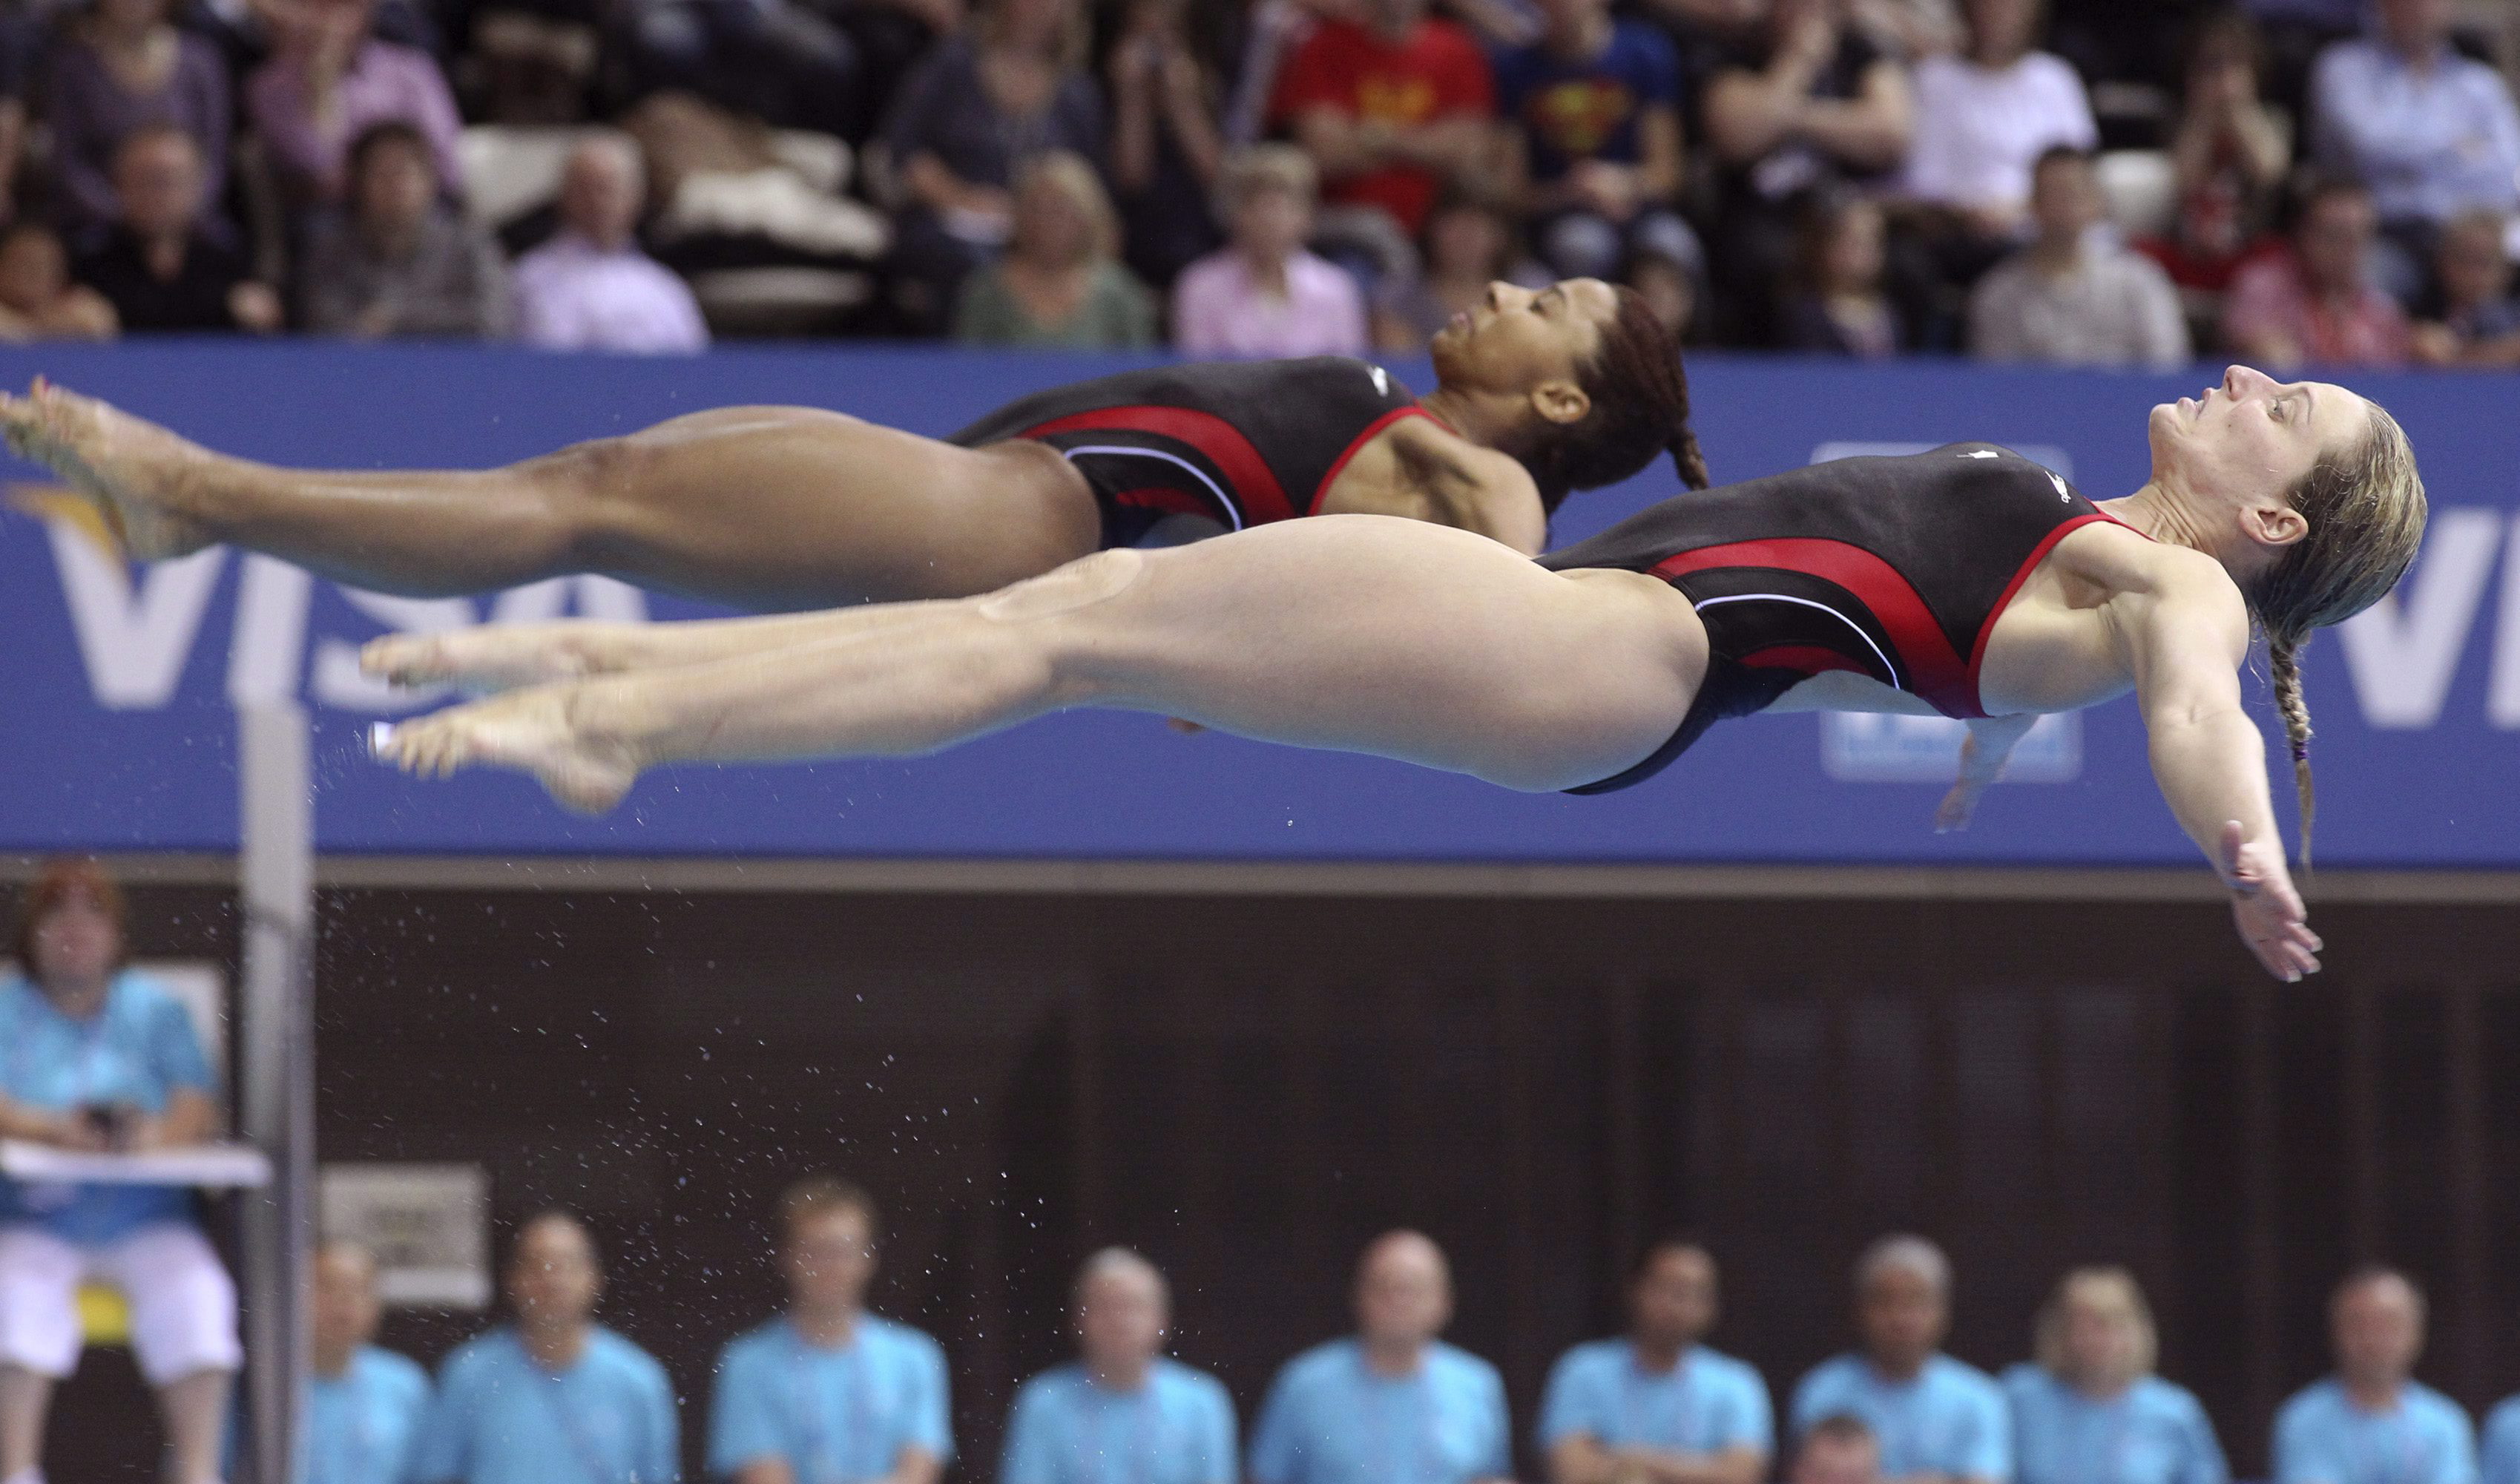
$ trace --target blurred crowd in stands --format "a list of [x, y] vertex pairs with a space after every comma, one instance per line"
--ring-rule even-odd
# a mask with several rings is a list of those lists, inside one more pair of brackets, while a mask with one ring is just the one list
[[1693, 343], [1868, 357], [1929, 351], [2086, 365], [2165, 365], [2219, 351], [2266, 364], [2520, 364], [2512, 265], [2520, 241], [2520, 9], [2498, 0], [4, 0], [0, 12], [0, 333], [17, 338], [178, 331], [482, 337], [634, 351], [696, 349], [713, 335], [951, 335], [972, 342], [1246, 355], [1413, 351], [1495, 282], [1594, 275], [1632, 284]]

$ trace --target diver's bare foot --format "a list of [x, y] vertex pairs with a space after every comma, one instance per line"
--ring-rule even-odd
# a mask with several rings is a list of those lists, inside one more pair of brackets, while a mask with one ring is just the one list
[[551, 685], [523, 690], [443, 710], [410, 722], [380, 728], [371, 746], [376, 756], [417, 777], [442, 778], [471, 765], [504, 767], [531, 773], [560, 804], [583, 814], [602, 814], [615, 806], [637, 779], [639, 768], [624, 745], [581, 736], [572, 716], [574, 685]]
[[210, 536], [167, 506], [179, 483], [191, 471], [219, 457], [157, 425], [124, 413], [99, 400], [70, 393], [38, 379], [24, 398], [0, 392], [0, 428], [13, 452], [51, 468], [104, 514], [130, 559], [146, 562], [181, 557], [210, 544]]
[[607, 662], [598, 625], [577, 619], [547, 623], [494, 625], [431, 634], [395, 634], [372, 641], [360, 651], [362, 671], [395, 685], [414, 688], [449, 684], [489, 694], [607, 672], [619, 667]]

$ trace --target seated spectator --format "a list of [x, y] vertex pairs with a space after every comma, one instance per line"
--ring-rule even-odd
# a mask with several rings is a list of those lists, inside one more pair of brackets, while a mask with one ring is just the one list
[[1766, 22], [1721, 53], [1704, 97], [1706, 138], [1721, 166], [1710, 254], [1717, 304], [1726, 312], [1717, 337], [1728, 343], [1773, 344], [1780, 334], [1774, 320], [1775, 290], [1793, 269], [1803, 202], [1831, 186], [1881, 184], [1906, 157], [1912, 128], [1912, 102], [1906, 69], [1842, 20], [1842, 0], [1775, 0]]
[[2121, 1268], [2091, 1268], [2069, 1273], [2036, 1320], [2035, 1363], [2013, 1367], [2003, 1377], [2012, 1410], [2018, 1484], [2228, 1484], [2228, 1470], [2207, 1416], [2193, 1394], [2152, 1373], [2157, 1342], [2148, 1308], [2133, 1277]]
[[1296, 47], [1278, 77], [1270, 113], [1310, 154], [1321, 172], [1326, 200], [1335, 208], [1325, 225], [1338, 234], [1414, 236], [1446, 184], [1469, 182], [1494, 166], [1496, 157], [1495, 93], [1488, 62], [1471, 35], [1452, 22], [1427, 17], [1425, 0], [1364, 0], [1358, 19], [1328, 16]]
[[588, 1478], [675, 1484], [679, 1477], [679, 1424], [672, 1386], [662, 1367], [641, 1348], [591, 1319], [604, 1282], [592, 1236], [575, 1216], [556, 1209], [530, 1218], [518, 1231], [503, 1278], [515, 1320], [453, 1350], [440, 1367], [438, 1399], [411, 1475], [416, 1484], [551, 1484], [554, 1480]]
[[1918, 64], [1915, 74], [1916, 115], [1914, 141], [1899, 185], [1900, 195], [1928, 209], [1918, 221], [1943, 278], [1964, 288], [2025, 237], [2032, 167], [2044, 153], [2058, 144], [2088, 151], [2098, 145], [2097, 129], [2081, 79], [2061, 58], [2032, 48], [2038, 23], [2037, 0], [1964, 0], [1968, 46], [1958, 56], [1931, 58]]
[[0, 232], [0, 340], [69, 339], [111, 339], [117, 334], [118, 324], [112, 305], [95, 291], [71, 281], [68, 250], [57, 233], [40, 223], [25, 221]]
[[2379, 265], [2383, 285], [2405, 304], [2419, 297], [2434, 238], [2445, 223], [2466, 209], [2489, 209], [2508, 213], [2520, 208], [2520, 109], [2501, 74], [2452, 49], [2447, 0], [2373, 0], [2376, 33], [2335, 44], [2319, 55], [2312, 76], [2313, 160], [2324, 171], [2367, 184], [2388, 243]]
[[2425, 1306], [2422, 1294], [2405, 1275], [2383, 1268], [2367, 1268], [2350, 1275], [2337, 1289], [2329, 1308], [2336, 1374], [2308, 1386], [2285, 1403], [2275, 1418], [2272, 1455], [2272, 1484], [2471, 1484], [2477, 1473], [2474, 1434], [2468, 1417], [2456, 1403], [2410, 1377], [2423, 1346]]
[[372, 125], [351, 148], [347, 203], [317, 218], [301, 264], [300, 324], [308, 332], [363, 337], [417, 336], [480, 337], [505, 334], [510, 310], [505, 265], [494, 243], [443, 203], [427, 138], [415, 127], [397, 119]]
[[1891, 358], [1905, 347], [1905, 333], [1885, 289], [1885, 215], [1877, 202], [1843, 191], [1815, 192], [1806, 202], [1796, 261], [1779, 313], [1779, 349], [1871, 359]]
[[2031, 245], [1989, 273], [1972, 292], [1968, 315], [1970, 351], [1980, 359], [2084, 366], [2172, 368], [2190, 358], [2188, 336], [2176, 290], [2156, 262], [2122, 246], [2102, 224], [2102, 205], [2092, 156], [2073, 147], [2057, 147], [2041, 159], [2034, 176], [2032, 213], [2038, 234]]
[[[2487, 210], [2456, 217], [2443, 230], [2435, 264], [2436, 293], [2422, 322], [2413, 328], [2410, 347], [2418, 363], [2435, 366], [2520, 366], [2520, 299], [2511, 295], [2512, 264], [2506, 248], [2506, 226], [2500, 215]], [[0, 267], [5, 267], [5, 245], [0, 243]]]
[[[39, 1480], [44, 1424], [54, 1385], [76, 1368], [83, 1341], [74, 1294], [85, 1279], [109, 1282], [131, 1301], [133, 1353], [164, 1417], [169, 1455], [162, 1476], [174, 1484], [214, 1484], [232, 1376], [241, 1364], [236, 1287], [195, 1221], [191, 1192], [166, 1187], [126, 1185], [29, 1185], [0, 1176], [0, 1479]], [[213, 1077], [185, 1009], [149, 978], [124, 968], [126, 909], [118, 886], [91, 862], [47, 864], [27, 890], [15, 950], [21, 969], [0, 980], [0, 1136], [80, 1152], [164, 1148], [204, 1142], [218, 1123]]]
[[863, 74], [864, 64], [851, 37], [820, 8], [793, 0], [631, 0], [621, 7], [624, 57], [633, 97], [669, 89], [688, 91], [777, 126], [862, 137], [866, 126], [860, 102], [871, 89]]
[[689, 286], [643, 251], [633, 236], [643, 203], [644, 176], [637, 148], [621, 135], [608, 134], [589, 138], [572, 151], [566, 162], [559, 206], [562, 230], [554, 239], [518, 259], [513, 275], [516, 332], [524, 342], [547, 348], [660, 353], [698, 351], [708, 344], [708, 332]]
[[1422, 234], [1422, 273], [1378, 286], [1372, 319], [1376, 346], [1391, 353], [1418, 353], [1459, 314], [1473, 312], [1485, 304], [1491, 287], [1501, 279], [1536, 289], [1550, 282], [1548, 270], [1518, 253], [1513, 219], [1491, 201], [1456, 192], [1437, 204]]
[[1966, 41], [1957, 0], [1850, 0], [1847, 17], [1874, 45], [1887, 54], [1911, 62], [1927, 57], [1956, 54]]
[[720, 1354], [710, 1417], [710, 1473], [742, 1484], [774, 1484], [829, 1478], [935, 1484], [952, 1453], [947, 1374], [942, 1351], [926, 1333], [867, 1312], [864, 1301], [879, 1256], [878, 1211], [862, 1188], [821, 1175], [792, 1185], [781, 1199], [780, 1264], [789, 1296], [788, 1312], [729, 1343]]
[[2181, 117], [2172, 147], [2178, 194], [2171, 234], [2136, 245], [2158, 262], [2186, 295], [2189, 315], [2209, 319], [2244, 256], [2259, 245], [2290, 162], [2290, 131], [2284, 119], [2259, 97], [2262, 43], [2256, 26], [2243, 12], [2213, 12], [2195, 27], [2188, 46]]
[[1272, 144], [1246, 147], [1229, 160], [1220, 190], [1231, 242], [1183, 272], [1173, 294], [1175, 347], [1189, 355], [1284, 357], [1324, 354], [1362, 354], [1367, 344], [1366, 317], [1356, 280], [1346, 272], [1304, 247], [1312, 225], [1317, 177], [1309, 157], [1292, 146]]
[[901, 201], [896, 248], [905, 311], [919, 328], [942, 328], [964, 274], [996, 254], [1012, 232], [1012, 181], [1024, 156], [1058, 148], [1097, 161], [1104, 155], [1103, 104], [1085, 69], [1086, 22], [1078, 0], [988, 0], [967, 32], [941, 41], [896, 92], [880, 137]]
[[1579, 1344], [1556, 1361], [1549, 1379], [1537, 1433], [1552, 1484], [1624, 1484], [1629, 1481], [1688, 1479], [1706, 1484], [1762, 1484], [1774, 1450], [1774, 1423], [1766, 1383], [1754, 1369], [1700, 1343], [1717, 1320], [1717, 1269], [1711, 1256], [1695, 1242], [1664, 1241], [1646, 1251], [1628, 1288], [1630, 1331], [1626, 1337]]
[[1112, 114], [1111, 172], [1120, 210], [1126, 259], [1132, 269], [1157, 290], [1169, 289], [1182, 270], [1219, 245], [1220, 235], [1209, 206], [1222, 172], [1226, 146], [1216, 114], [1222, 103], [1222, 84], [1191, 44], [1185, 30], [1186, 0], [1133, 0], [1123, 11], [1123, 28], [1107, 63]]
[[117, 144], [134, 129], [149, 124], [173, 124], [192, 138], [202, 162], [204, 226], [218, 214], [226, 183], [233, 112], [228, 72], [214, 45], [169, 22], [170, 0], [97, 0], [69, 22], [47, 59], [44, 114], [52, 135], [52, 159], [58, 187], [54, 212], [66, 230], [91, 231], [112, 222], [116, 211], [111, 166]]
[[1499, 105], [1508, 122], [1508, 176], [1520, 182], [1521, 210], [1533, 223], [1542, 256], [1556, 277], [1611, 277], [1633, 251], [1647, 248], [1678, 259], [1695, 252], [1694, 234], [1676, 211], [1684, 172], [1678, 61], [1668, 37], [1643, 22], [1611, 18], [1608, 0], [1545, 0], [1546, 29], [1537, 44], [1500, 54], [1496, 68]]
[[1790, 1415], [1797, 1432], [1812, 1430], [1824, 1418], [1847, 1415], [1863, 1420], [1880, 1445], [1879, 1473], [1887, 1480], [1933, 1480], [1940, 1484], [2006, 1484], [2013, 1474], [2009, 1417], [2002, 1388], [1984, 1373], [1938, 1351], [1948, 1327], [1951, 1282], [1948, 1261], [1936, 1245], [1917, 1236], [1893, 1236], [1872, 1243], [1856, 1265], [1855, 1297], [1862, 1351], [1826, 1361], [1807, 1374], [1796, 1388]]
[[1017, 175], [1012, 232], [1007, 253], [963, 281], [955, 321], [956, 337], [969, 343], [1082, 349], [1139, 348], [1155, 343], [1157, 315], [1152, 296], [1117, 259], [1117, 218], [1091, 165], [1068, 151], [1052, 151], [1031, 157]]
[[247, 111], [293, 207], [342, 201], [349, 148], [373, 123], [401, 118], [419, 128], [429, 142], [442, 189], [458, 196], [464, 187], [456, 149], [461, 127], [453, 98], [436, 64], [426, 52], [373, 35], [377, 0], [293, 0], [271, 8], [274, 52], [246, 83]]
[[1441, 1249], [1421, 1234], [1397, 1230], [1374, 1240], [1361, 1258], [1353, 1293], [1360, 1334], [1319, 1345], [1287, 1362], [1273, 1382], [1254, 1427], [1247, 1471], [1252, 1484], [1468, 1484], [1509, 1478], [1509, 1426], [1501, 1377], [1490, 1364], [1436, 1339], [1452, 1316], [1449, 1269]]
[[175, 124], [145, 125], [127, 136], [114, 156], [114, 180], [118, 202], [118, 218], [74, 263], [74, 277], [110, 301], [125, 333], [241, 331], [269, 334], [282, 328], [280, 297], [267, 286], [251, 280], [244, 256], [206, 234], [201, 225], [202, 163], [192, 137]]
[[1099, 1484], [1112, 1476], [1116, 1462], [1131, 1484], [1238, 1484], [1234, 1404], [1218, 1379], [1161, 1355], [1169, 1318], [1169, 1291], [1162, 1274], [1141, 1255], [1123, 1248], [1107, 1248], [1090, 1257], [1076, 1280], [1072, 1305], [1081, 1360], [1035, 1375], [1019, 1387], [1011, 1411], [998, 1484]]
[[1680, 260], [1648, 250], [1633, 255], [1623, 275], [1628, 285], [1636, 290], [1676, 341], [1685, 344], [1696, 343], [1700, 327], [1698, 309], [1704, 298], [1705, 264], [1701, 255]]
[[373, 1344], [380, 1320], [376, 1260], [367, 1249], [353, 1242], [335, 1240], [322, 1244], [314, 1255], [311, 1372], [305, 1425], [303, 1484], [399, 1484], [409, 1478], [431, 1401], [428, 1374], [413, 1361]]
[[1793, 1463], [1787, 1474], [1786, 1484], [1883, 1484], [1880, 1448], [1875, 1435], [1862, 1417], [1851, 1414], [1836, 1414], [1819, 1419], [1804, 1432], [1793, 1454]]
[[2403, 365], [2411, 353], [2408, 320], [2395, 299], [2372, 282], [2370, 258], [2378, 231], [2370, 194], [2359, 184], [2331, 180], [2314, 185], [2303, 202], [2288, 251], [2252, 262], [2238, 273], [2225, 307], [2222, 335], [2229, 351], [2268, 370], [2296, 368], [2306, 363], [2385, 367]]
[[2520, 1484], [2520, 1394], [2504, 1399], [2492, 1410], [2483, 1428], [2479, 1484]]

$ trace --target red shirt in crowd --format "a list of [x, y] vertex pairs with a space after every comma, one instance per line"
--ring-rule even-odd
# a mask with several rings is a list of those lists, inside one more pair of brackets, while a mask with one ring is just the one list
[[[1353, 21], [1325, 21], [1301, 43], [1280, 75], [1271, 110], [1273, 120], [1286, 125], [1308, 111], [1326, 107], [1352, 117], [1406, 127], [1452, 115], [1494, 116], [1495, 105], [1492, 76], [1484, 54], [1466, 30], [1447, 21], [1426, 19], [1397, 42]], [[1328, 182], [1325, 195], [1334, 203], [1381, 206], [1414, 236], [1430, 208], [1442, 184], [1434, 172], [1417, 166], [1395, 165]]]

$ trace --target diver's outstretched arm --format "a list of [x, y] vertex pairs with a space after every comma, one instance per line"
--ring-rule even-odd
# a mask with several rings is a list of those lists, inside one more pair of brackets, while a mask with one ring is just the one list
[[688, 665], [537, 686], [408, 723], [380, 745], [380, 755], [421, 774], [484, 764], [527, 769], [575, 808], [608, 809], [645, 768], [661, 763], [920, 754], [1068, 706], [1151, 710], [1258, 739], [1396, 757], [1529, 789], [1560, 788], [1605, 778], [1649, 755], [1685, 716], [1706, 663], [1704, 631], [1685, 600], [1656, 579], [1626, 573], [1552, 574], [1487, 538], [1401, 518], [1356, 516], [1284, 522], [1171, 551], [1107, 551], [981, 599], [926, 605], [818, 638]]

